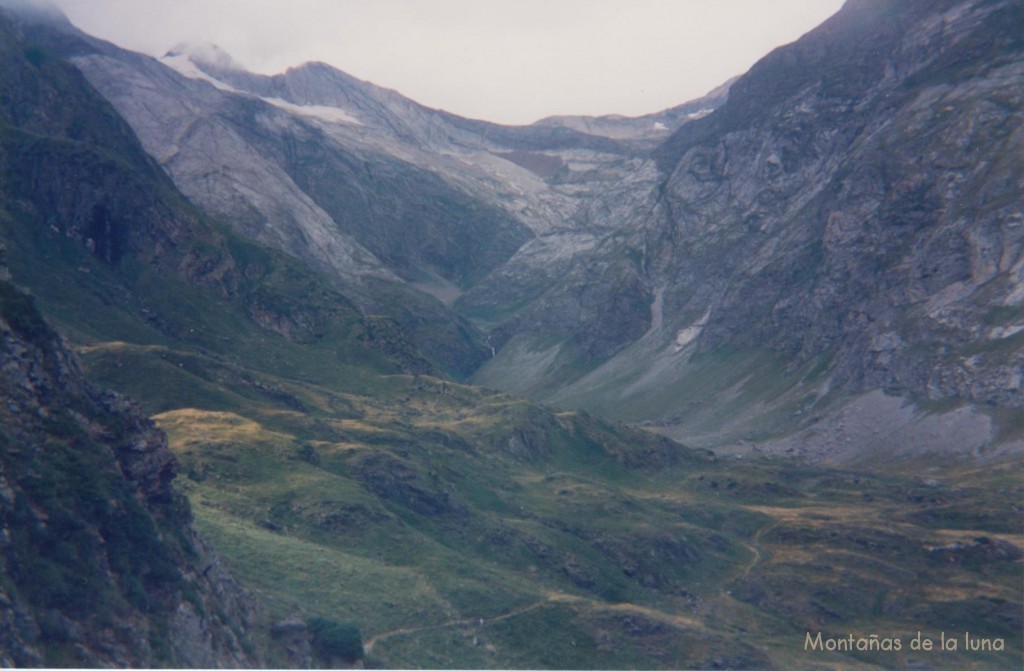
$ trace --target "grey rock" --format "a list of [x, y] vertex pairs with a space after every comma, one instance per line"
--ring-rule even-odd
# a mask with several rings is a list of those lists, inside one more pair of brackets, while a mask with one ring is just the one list
[[312, 634], [304, 621], [295, 615], [274, 624], [271, 629], [271, 635], [286, 652], [289, 668], [313, 668]]

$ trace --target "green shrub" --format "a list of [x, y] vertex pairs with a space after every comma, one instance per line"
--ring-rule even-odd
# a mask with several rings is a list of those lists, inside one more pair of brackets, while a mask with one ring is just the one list
[[315, 617], [308, 620], [307, 624], [313, 636], [312, 644], [315, 654], [323, 661], [329, 664], [332, 659], [338, 657], [348, 662], [354, 662], [362, 658], [364, 654], [360, 630], [352, 623], [341, 623], [325, 618]]

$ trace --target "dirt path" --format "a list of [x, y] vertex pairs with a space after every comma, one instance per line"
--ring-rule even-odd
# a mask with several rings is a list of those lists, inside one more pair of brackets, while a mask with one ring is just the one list
[[[635, 604], [623, 603], [614, 604], [604, 603], [596, 603], [585, 597], [565, 593], [552, 591], [546, 593], [545, 598], [528, 605], [517, 608], [500, 615], [486, 618], [474, 617], [457, 618], [434, 624], [416, 627], [405, 627], [381, 632], [364, 641], [364, 650], [367, 655], [371, 653], [378, 642], [397, 636], [412, 634], [455, 626], [483, 626], [516, 617], [546, 605], [557, 603], [587, 604], [596, 609], [635, 612], [677, 627], [705, 629], [705, 625], [700, 620], [683, 615], [665, 612]], [[765, 533], [776, 526], [778, 522], [767, 524], [756, 531], [750, 542], [743, 545], [751, 552], [751, 559], [738, 570], [736, 577], [722, 582], [722, 593], [728, 595], [726, 587], [747, 577], [754, 568], [764, 560], [765, 555], [760, 548], [760, 540]]]
[[377, 642], [396, 636], [415, 633], [454, 626], [469, 626], [474, 625], [481, 626], [518, 616], [554, 601], [554, 599], [548, 597], [532, 604], [515, 609], [504, 614], [488, 618], [471, 617], [454, 619], [439, 623], [418, 627], [401, 628], [382, 632], [368, 639], [364, 644], [364, 652], [369, 655]]
[[677, 627], [694, 628], [703, 628], [703, 624], [696, 619], [681, 615], [661, 611], [635, 604], [624, 603], [612, 604], [599, 602], [580, 596], [552, 591], [546, 593], [545, 598], [528, 605], [517, 608], [500, 615], [487, 618], [471, 617], [454, 619], [426, 626], [401, 628], [382, 632], [364, 641], [364, 650], [367, 655], [371, 653], [376, 643], [397, 636], [416, 633], [455, 626], [483, 626], [516, 617], [546, 605], [558, 603], [587, 605], [592, 608], [602, 610], [635, 612]]
[[756, 566], [762, 561], [764, 557], [760, 549], [760, 540], [764, 533], [776, 526], [775, 522], [759, 528], [752, 538], [750, 543], [744, 543], [744, 545], [753, 555], [750, 561], [742, 568], [737, 577], [724, 583], [726, 585], [745, 579]]

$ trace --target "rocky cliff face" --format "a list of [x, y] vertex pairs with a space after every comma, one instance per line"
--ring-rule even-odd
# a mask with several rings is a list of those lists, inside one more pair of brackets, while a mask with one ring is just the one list
[[[500, 355], [477, 376], [491, 385], [510, 379], [511, 386], [638, 419], [657, 419], [679, 429], [709, 408], [687, 388], [687, 380], [721, 403], [747, 394], [751, 413], [782, 412], [797, 424], [821, 415], [820, 399], [877, 388], [897, 397], [1021, 408], [1022, 310], [1021, 150], [1024, 52], [1020, 38], [1021, 8], [1014, 2], [849, 2], [839, 14], [796, 43], [773, 52], [731, 86], [728, 101], [713, 113], [683, 126], [653, 154], [663, 176], [651, 180], [646, 199], [635, 194], [613, 201], [629, 204], [621, 231], [565, 270], [563, 279], [512, 324], [507, 362]], [[586, 297], [597, 277], [604, 277], [602, 298]], [[593, 348], [593, 339], [597, 322], [606, 346]], [[527, 362], [531, 375], [515, 370], [517, 360]], [[557, 313], [573, 315], [573, 321], [557, 321]]]
[[[833, 383], [863, 389], [875, 388], [932, 399], [953, 398], [1020, 407], [1024, 402], [1020, 389], [1021, 284], [1024, 279], [1020, 200], [1024, 179], [1021, 163], [1024, 53], [1018, 28], [1024, 16], [1018, 3], [911, 3], [856, 2], [795, 45], [773, 53], [733, 86], [729, 102], [713, 117], [686, 127], [660, 150], [659, 157], [670, 175], [664, 187], [672, 251], [662, 263], [670, 287], [666, 304], [671, 311], [712, 311], [697, 344], [698, 351], [764, 346], [803, 361], [822, 352], [834, 352]], [[714, 287], [706, 298], [683, 298], [686, 290], [709, 283]]]
[[87, 384], [76, 360], [35, 309], [31, 299], [4, 280], [0, 284], [0, 466], [0, 562], [4, 567], [0, 586], [0, 662], [8, 666], [117, 666], [249, 667], [263, 663], [263, 653], [249, 636], [258, 627], [256, 603], [233, 579], [207, 545], [193, 534], [188, 502], [170, 486], [177, 467], [164, 435], [126, 399]]

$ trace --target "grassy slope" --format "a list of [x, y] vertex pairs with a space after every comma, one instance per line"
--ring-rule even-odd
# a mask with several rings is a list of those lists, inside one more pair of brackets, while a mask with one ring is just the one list
[[[805, 633], [900, 636], [906, 646], [916, 630], [1002, 637], [1009, 649], [1000, 653], [947, 654], [926, 660], [943, 668], [1014, 667], [1020, 660], [1021, 531], [1014, 511], [1023, 490], [1008, 467], [907, 477], [796, 468], [790, 462], [717, 460], [697, 451], [674, 452], [648, 436], [575, 413], [551, 414], [516, 398], [423, 376], [384, 376], [370, 396], [303, 382], [259, 377], [278, 392], [277, 401], [247, 397], [249, 385], [237, 384], [214, 402], [162, 411], [156, 418], [183, 463], [181, 485], [193, 502], [199, 526], [226, 555], [241, 578], [263, 596], [275, 617], [297, 613], [351, 620], [361, 627], [371, 664], [411, 667], [708, 668], [716, 663], [733, 667], [890, 666], [922, 658], [908, 652], [845, 655], [802, 651]], [[86, 364], [116, 382], [113, 363], [134, 348], [118, 345], [87, 349]], [[200, 390], [207, 383], [186, 368], [177, 369]]]

